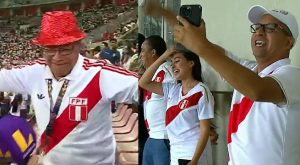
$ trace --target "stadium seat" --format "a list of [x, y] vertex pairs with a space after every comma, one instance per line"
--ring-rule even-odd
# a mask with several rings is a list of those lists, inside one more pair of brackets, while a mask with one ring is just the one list
[[138, 139], [132, 142], [122, 143], [117, 143], [117, 149], [118, 153], [126, 152], [130, 153], [134, 153], [138, 152]]
[[117, 143], [121, 143], [132, 142], [138, 139], [138, 122], [136, 122], [131, 132], [127, 134], [114, 134], [115, 136], [115, 140], [116, 138]]
[[117, 122], [121, 120], [123, 119], [121, 118], [123, 118], [126, 111], [128, 107], [129, 106], [125, 105], [123, 106], [119, 109], [120, 113], [117, 117], [113, 118], [112, 119], [113, 122]]
[[115, 122], [112, 123], [112, 127], [114, 128], [119, 127], [123, 127], [128, 123], [129, 119], [132, 114], [132, 110], [133, 111], [130, 107], [129, 109], [127, 109], [124, 115], [124, 116], [121, 121]]
[[138, 153], [121, 153], [119, 157], [119, 161], [120, 165], [138, 165]]
[[126, 105], [122, 104], [119, 104], [117, 107], [117, 108], [116, 112], [112, 113], [112, 117], [114, 118], [118, 116], [119, 116], [120, 112], [120, 109], [124, 106]]
[[138, 115], [137, 113], [133, 113], [130, 117], [127, 124], [123, 127], [113, 127], [113, 130], [114, 134], [124, 134], [128, 133], [132, 130], [135, 123], [136, 122], [137, 122]]

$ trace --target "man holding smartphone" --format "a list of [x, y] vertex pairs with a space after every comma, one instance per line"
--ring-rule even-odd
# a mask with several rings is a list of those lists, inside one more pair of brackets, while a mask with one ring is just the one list
[[228, 53], [212, 43], [206, 38], [204, 21], [199, 28], [192, 25], [186, 20], [181, 17], [177, 18], [184, 26], [178, 25], [174, 27], [174, 34], [175, 40], [194, 52], [204, 59], [208, 63], [231, 85], [235, 88], [233, 96], [228, 129], [228, 137], [229, 165], [262, 165], [269, 164], [292, 165], [299, 164], [300, 160], [299, 154], [300, 152], [300, 96], [299, 98], [300, 90], [298, 86], [300, 79], [300, 69], [290, 65], [289, 54], [298, 37], [298, 24], [294, 16], [289, 12], [282, 10], [268, 10], [261, 6], [254, 6], [249, 10], [248, 17], [252, 25], [250, 25], [252, 34], [251, 43], [253, 53], [257, 64], [253, 66], [248, 65], [245, 67], [226, 56]]
[[256, 60], [256, 65], [250, 65], [241, 61], [238, 63], [228, 57], [228, 52], [224, 51], [221, 47], [210, 42], [206, 37], [205, 24], [203, 20], [200, 27], [194, 26], [182, 17], [178, 17], [178, 21], [183, 25], [176, 25], [176, 19], [171, 11], [156, 8], [151, 15], [160, 15], [165, 17], [167, 22], [174, 27], [174, 34], [175, 40], [194, 52], [205, 60], [209, 64], [231, 85], [235, 88], [233, 96], [228, 129], [228, 138], [229, 164], [232, 165], [262, 165], [269, 164], [294, 165], [300, 163], [300, 157], [298, 156], [300, 152], [300, 120], [300, 100], [299, 96], [300, 90], [297, 86], [300, 80], [300, 69], [290, 65], [289, 53], [295, 44], [298, 37], [298, 24], [294, 16], [289, 12], [282, 10], [268, 10], [261, 6], [253, 6], [249, 11], [248, 15], [249, 19], [253, 24], [250, 26], [252, 34], [251, 42], [252, 50]]

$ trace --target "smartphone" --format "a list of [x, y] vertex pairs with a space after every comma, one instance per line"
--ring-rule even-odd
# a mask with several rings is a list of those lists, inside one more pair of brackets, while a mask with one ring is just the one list
[[199, 25], [200, 27], [202, 16], [202, 6], [200, 5], [196, 5], [192, 4], [194, 5], [183, 5], [181, 6], [179, 11], [179, 15], [186, 19], [188, 22], [198, 27]]

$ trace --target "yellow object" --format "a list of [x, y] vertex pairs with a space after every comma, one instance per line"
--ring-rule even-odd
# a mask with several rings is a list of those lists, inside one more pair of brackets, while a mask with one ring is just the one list
[[27, 150], [26, 149], [33, 143], [33, 135], [31, 134], [29, 134], [28, 140], [27, 142], [25, 138], [19, 129], [18, 130], [14, 132], [12, 136], [15, 141], [20, 149], [22, 153], [23, 152]]

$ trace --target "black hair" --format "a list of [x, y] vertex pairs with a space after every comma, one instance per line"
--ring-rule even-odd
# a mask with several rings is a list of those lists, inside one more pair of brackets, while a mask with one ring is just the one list
[[136, 40], [137, 45], [138, 43], [137, 50], [138, 54], [140, 54], [141, 50], [142, 43], [145, 41], [145, 36], [142, 34], [140, 33], [139, 32]]
[[193, 61], [194, 63], [192, 70], [192, 75], [194, 79], [198, 81], [203, 82], [201, 64], [199, 57], [199, 56], [192, 52], [188, 50], [184, 50], [180, 49], [182, 50], [177, 50], [176, 53], [182, 53], [185, 58], [189, 61]]
[[145, 39], [145, 41], [148, 41], [149, 45], [150, 47], [151, 45], [151, 48], [155, 50], [157, 55], [160, 56], [165, 52], [167, 48], [166, 45], [166, 44], [163, 38], [158, 35], [152, 35]]

